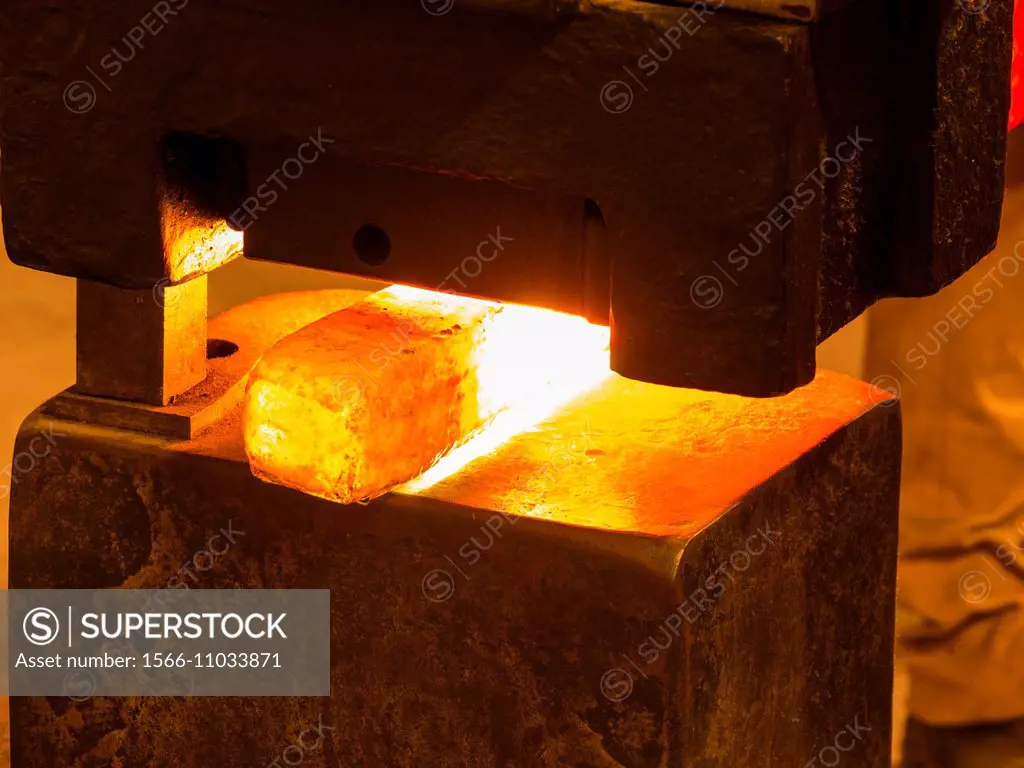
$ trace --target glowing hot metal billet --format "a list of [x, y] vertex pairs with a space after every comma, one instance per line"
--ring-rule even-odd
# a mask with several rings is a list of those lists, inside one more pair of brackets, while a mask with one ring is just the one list
[[319, 321], [286, 338], [264, 355], [250, 378], [244, 413], [245, 443], [254, 472], [263, 478], [345, 503], [374, 497], [420, 473], [498, 416], [521, 428], [608, 375], [608, 330], [579, 318], [539, 309], [504, 305], [396, 286]]

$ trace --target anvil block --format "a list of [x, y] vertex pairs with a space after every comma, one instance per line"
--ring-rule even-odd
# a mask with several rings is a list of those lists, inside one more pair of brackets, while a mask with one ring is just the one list
[[128, 768], [241, 768], [301, 758], [307, 768], [350, 766], [553, 768], [802, 765], [840, 744], [861, 767], [888, 767], [900, 446], [898, 408], [865, 384], [823, 371], [811, 384], [779, 399], [759, 400], [643, 385], [613, 376], [545, 421], [437, 481], [429, 476], [366, 505], [344, 506], [256, 480], [245, 461], [237, 410], [187, 443], [34, 414], [21, 431], [17, 451], [52, 424], [56, 445], [14, 485], [11, 512], [11, 586], [18, 588], [330, 588], [332, 608], [332, 697], [328, 698], [85, 698], [12, 699], [12, 768], [122, 765]]

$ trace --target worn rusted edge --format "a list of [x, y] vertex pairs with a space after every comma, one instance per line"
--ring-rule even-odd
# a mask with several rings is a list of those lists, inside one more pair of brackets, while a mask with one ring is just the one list
[[704, 6], [710, 9], [721, 9], [748, 12], [790, 22], [813, 23], [828, 13], [854, 0], [703, 0], [676, 1], [660, 2], [656, 0], [472, 0], [467, 4], [482, 10], [497, 10], [519, 12], [555, 17], [585, 13], [595, 7], [622, 8], [644, 4], [681, 6]]

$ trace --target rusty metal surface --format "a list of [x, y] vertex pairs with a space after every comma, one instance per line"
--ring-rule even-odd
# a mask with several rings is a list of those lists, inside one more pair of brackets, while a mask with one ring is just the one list
[[[857, 765], [888, 765], [899, 442], [897, 408], [874, 406], [879, 393], [843, 377], [826, 374], [782, 403], [666, 391], [680, 406], [651, 421], [625, 381], [567, 408], [548, 424], [420, 495], [390, 494], [367, 506], [341, 506], [255, 480], [244, 461], [237, 418], [227, 418], [193, 442], [177, 444], [116, 430], [58, 422], [59, 443], [15, 489], [11, 518], [11, 587], [28, 587], [330, 587], [334, 620], [332, 699], [18, 699], [13, 702], [13, 758], [16, 768], [57, 768], [115, 762], [149, 768], [265, 765], [318, 717], [335, 730], [303, 763], [319, 768], [361, 765], [506, 766], [541, 768], [593, 765], [653, 768], [667, 763], [759, 766], [805, 764], [855, 720], [872, 728], [857, 744]], [[34, 417], [23, 428], [21, 447], [48, 422]], [[217, 556], [200, 555], [218, 532]], [[712, 481], [719, 473], [731, 474], [732, 484]]]
[[[586, 201], [580, 196], [541, 194], [496, 181], [472, 180], [400, 168], [362, 165], [333, 155], [324, 156], [304, 170], [301, 181], [285, 191], [265, 181], [296, 149], [285, 140], [254, 149], [248, 158], [254, 189], [232, 218], [246, 233], [245, 256], [300, 265], [437, 290], [554, 308], [579, 315], [591, 314], [593, 320], [607, 326], [611, 284], [607, 276], [591, 311], [587, 304], [586, 269], [609, 271], [606, 253], [602, 264], [597, 251], [585, 251]], [[372, 227], [384, 239], [378, 256], [371, 247], [357, 248], [360, 239]]]
[[207, 277], [203, 276], [187, 283], [176, 285], [159, 285], [149, 290], [128, 290], [80, 279], [77, 288], [77, 379], [75, 390], [84, 395], [129, 401], [156, 406], [168, 405], [176, 398], [205, 379], [207, 371]]
[[[720, 6], [726, 8], [751, 12], [784, 20], [802, 22], [816, 21], [828, 14], [838, 10], [852, 0], [709, 0], [706, 4], [710, 7]], [[688, 4], [697, 5], [700, 0], [689, 0]], [[682, 5], [681, 0], [676, 0], [677, 4]]]
[[[798, 21], [805, 22], [819, 19], [844, 7], [850, 0], [705, 0], [669, 0], [669, 4], [681, 7], [696, 7], [721, 8], [751, 12], [787, 21]], [[572, 10], [585, 11], [589, 6], [624, 7], [634, 4], [636, 0], [469, 0], [474, 6], [483, 7], [513, 9], [524, 11], [555, 13]], [[428, 1], [426, 8], [436, 10], [447, 6], [442, 0]]]

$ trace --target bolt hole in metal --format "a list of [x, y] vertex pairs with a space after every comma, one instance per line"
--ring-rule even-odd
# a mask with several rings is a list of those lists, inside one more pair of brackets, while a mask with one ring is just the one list
[[239, 351], [239, 346], [232, 342], [221, 339], [209, 339], [207, 343], [207, 359], [210, 360], [227, 358], [233, 355]]
[[368, 223], [359, 227], [354, 236], [352, 243], [354, 251], [361, 262], [373, 266], [378, 266], [384, 263], [390, 255], [391, 249], [390, 239], [386, 231], [374, 224]]

